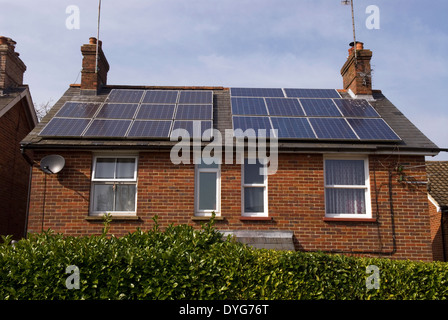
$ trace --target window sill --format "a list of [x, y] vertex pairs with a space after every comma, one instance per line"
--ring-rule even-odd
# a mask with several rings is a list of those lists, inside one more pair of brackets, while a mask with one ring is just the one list
[[[110, 217], [112, 221], [139, 221], [140, 219], [140, 217], [133, 215], [135, 216], [129, 215], [111, 215]], [[103, 222], [104, 220], [104, 216], [100, 215], [101, 216], [87, 216], [86, 215], [85, 220], [90, 221], [99, 221]]]
[[373, 222], [373, 223], [378, 221], [374, 218], [336, 218], [324, 217], [323, 220], [325, 222]]
[[[192, 215], [191, 220], [196, 221], [207, 221], [211, 220], [212, 217], [210, 216], [193, 216]], [[215, 216], [214, 220], [217, 221], [221, 221], [225, 220], [225, 218], [221, 216]]]
[[271, 217], [251, 217], [241, 216], [240, 219], [242, 221], [270, 221], [274, 219]]

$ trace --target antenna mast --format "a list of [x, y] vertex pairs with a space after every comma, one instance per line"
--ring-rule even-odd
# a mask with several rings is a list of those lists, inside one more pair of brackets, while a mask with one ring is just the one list
[[99, 0], [98, 11], [98, 17], [97, 30], [97, 34], [96, 51], [96, 58], [95, 73], [98, 73], [98, 59], [99, 41], [100, 41], [99, 39], [100, 21], [101, 2], [101, 0]]
[[351, 7], [352, 22], [353, 34], [354, 53], [355, 57], [355, 64], [357, 61], [357, 51], [356, 46], [357, 46], [355, 29], [355, 25], [354, 10], [354, 0], [343, 0], [340, 2], [344, 5], [348, 5], [350, 1]]

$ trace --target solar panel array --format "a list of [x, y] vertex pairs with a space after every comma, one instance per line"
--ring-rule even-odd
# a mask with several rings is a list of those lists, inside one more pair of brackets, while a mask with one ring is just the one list
[[[264, 130], [265, 136], [269, 137], [272, 129], [277, 129], [276, 137], [280, 139], [379, 141], [400, 141], [400, 138], [380, 116], [367, 100], [359, 99], [343, 99], [335, 89], [243, 88], [230, 88], [232, 121], [235, 136], [256, 136], [263, 133], [257, 130]], [[168, 139], [172, 136], [183, 136], [186, 131], [190, 137], [200, 137], [204, 140], [211, 140], [212, 134], [204, 135], [205, 131], [213, 128], [213, 92], [209, 90], [161, 90], [113, 89], [103, 103], [95, 102], [66, 102], [39, 134], [43, 136], [54, 137], [115, 138], [143, 138]]]
[[[334, 89], [243, 88], [242, 88], [230, 88], [231, 98], [232, 120], [235, 137], [249, 136], [270, 136], [270, 129], [277, 129], [277, 138], [284, 139], [351, 140], [374, 141], [400, 141], [400, 138], [381, 117], [368, 101], [363, 99], [345, 99]], [[259, 128], [265, 131], [258, 132]]]
[[126, 89], [113, 89], [103, 103], [85, 102], [66, 102], [40, 133], [41, 136], [57, 137], [134, 138], [148, 138], [167, 139], [172, 135], [178, 135], [186, 132], [173, 130], [180, 129], [185, 129], [190, 137], [200, 137], [204, 140], [210, 140], [212, 135], [202, 135], [208, 129], [212, 129], [213, 111], [213, 92], [208, 90], [148, 90]]

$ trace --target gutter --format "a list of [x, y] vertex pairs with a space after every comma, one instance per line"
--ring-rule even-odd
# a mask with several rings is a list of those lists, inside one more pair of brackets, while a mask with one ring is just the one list
[[[386, 146], [368, 145], [364, 144], [358, 145], [354, 144], [348, 145], [340, 145], [322, 142], [317, 145], [312, 145], [305, 143], [292, 143], [278, 142], [278, 151], [282, 153], [348, 153], [371, 154], [379, 155], [383, 154], [392, 155], [409, 155], [434, 156], [438, 155], [440, 151], [444, 151], [448, 152], [448, 149], [420, 148], [400, 148], [395, 145], [391, 146]], [[38, 142], [21, 143], [22, 149], [43, 150], [112, 150], [156, 150], [169, 149], [181, 142], [167, 140], [163, 141], [141, 140], [131, 140], [133, 144], [109, 144], [115, 140], [105, 140], [103, 141], [96, 141], [89, 144], [47, 144]], [[213, 140], [205, 142], [201, 142], [201, 147], [205, 147], [214, 141]], [[236, 142], [233, 140], [233, 148], [236, 149]], [[271, 146], [267, 143], [266, 147], [267, 149]], [[88, 142], [88, 140], [78, 140], [84, 142]], [[226, 147], [223, 142], [222, 148]]]

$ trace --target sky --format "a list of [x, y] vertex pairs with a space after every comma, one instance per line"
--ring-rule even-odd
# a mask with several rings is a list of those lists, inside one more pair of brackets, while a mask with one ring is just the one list
[[[350, 6], [342, 5], [339, 0], [101, 0], [100, 40], [109, 63], [108, 84], [143, 85], [249, 87], [342, 88], [340, 70], [346, 59], [353, 36]], [[448, 18], [448, 0], [421, 1], [413, 0], [354, 0], [356, 39], [363, 42], [366, 49], [372, 50], [373, 88], [378, 89], [428, 137], [441, 148], [448, 148]], [[98, 0], [0, 0], [0, 34], [17, 41], [16, 50], [27, 66], [24, 82], [29, 85], [34, 103], [39, 106], [48, 102], [54, 105], [72, 83], [79, 83], [82, 59], [80, 48], [92, 36], [97, 36]], [[448, 160], [448, 151], [438, 155], [427, 160]]]

